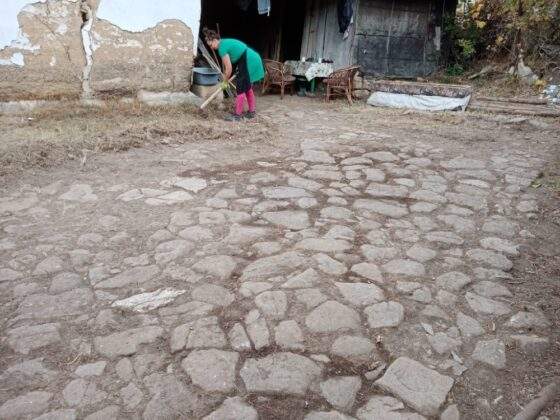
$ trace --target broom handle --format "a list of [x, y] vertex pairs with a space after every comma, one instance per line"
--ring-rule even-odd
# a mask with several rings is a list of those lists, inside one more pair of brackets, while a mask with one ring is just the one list
[[[200, 107], [200, 109], [205, 109], [219, 94], [222, 90], [221, 84], [220, 86]], [[234, 75], [229, 81], [229, 82], [233, 81], [236, 77], [236, 75]]]

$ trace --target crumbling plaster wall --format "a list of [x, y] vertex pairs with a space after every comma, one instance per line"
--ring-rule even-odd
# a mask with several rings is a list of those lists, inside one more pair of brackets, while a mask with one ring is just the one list
[[141, 89], [182, 91], [189, 89], [195, 48], [193, 33], [198, 35], [200, 15], [200, 0], [168, 0], [161, 2], [150, 0], [1, 0], [0, 5], [0, 101], [65, 97], [90, 97], [111, 94], [131, 94]]

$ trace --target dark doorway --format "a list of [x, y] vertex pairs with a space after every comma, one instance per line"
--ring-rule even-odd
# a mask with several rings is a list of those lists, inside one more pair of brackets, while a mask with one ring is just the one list
[[215, 30], [219, 24], [220, 35], [225, 38], [235, 38], [241, 40], [260, 53], [263, 58], [280, 61], [300, 59], [301, 46], [305, 13], [305, 3], [300, 0], [271, 0], [271, 10], [270, 15], [258, 15], [258, 0], [202, 0], [201, 30], [205, 27]]

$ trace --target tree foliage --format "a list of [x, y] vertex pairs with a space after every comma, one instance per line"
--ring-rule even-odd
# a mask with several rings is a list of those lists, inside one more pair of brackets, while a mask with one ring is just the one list
[[448, 19], [446, 28], [452, 41], [451, 62], [466, 68], [474, 59], [493, 57], [508, 58], [513, 65], [521, 52], [530, 60], [544, 60], [550, 62], [554, 65], [560, 66], [560, 0], [459, 0], [458, 10], [455, 19]]

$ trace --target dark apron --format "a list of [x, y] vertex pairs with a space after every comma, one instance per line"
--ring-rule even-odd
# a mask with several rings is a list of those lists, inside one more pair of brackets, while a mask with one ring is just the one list
[[237, 94], [243, 94], [248, 92], [252, 88], [252, 84], [250, 79], [247, 62], [247, 51], [245, 51], [237, 63], [237, 68], [236, 73], [237, 71], [236, 88]]

